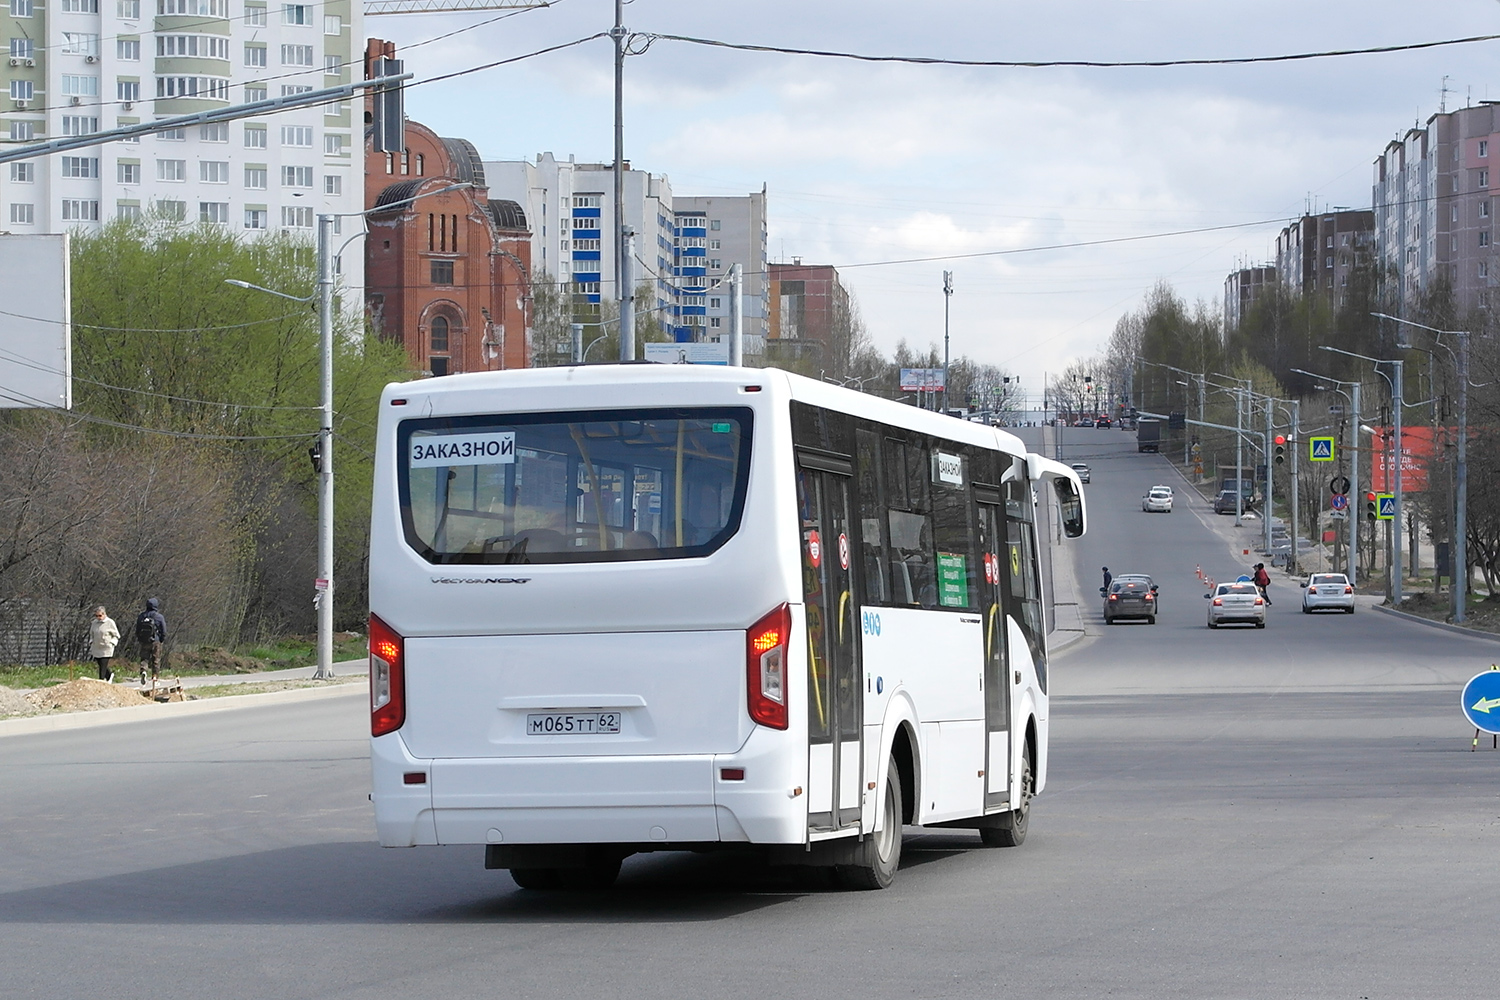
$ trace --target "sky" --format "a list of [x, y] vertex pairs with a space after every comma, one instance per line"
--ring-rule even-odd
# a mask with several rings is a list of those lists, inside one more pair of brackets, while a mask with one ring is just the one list
[[[1386, 144], [1438, 111], [1500, 97], [1500, 41], [1276, 64], [1153, 68], [986, 68], [895, 64], [731, 50], [658, 39], [625, 64], [625, 152], [633, 167], [668, 176], [677, 195], [743, 195], [766, 186], [770, 257], [837, 265], [877, 347], [942, 345], [944, 323], [942, 271], [954, 271], [949, 327], [952, 353], [1003, 366], [1039, 395], [1044, 375], [1102, 350], [1120, 315], [1136, 309], [1158, 280], [1221, 311], [1224, 277], [1234, 268], [1271, 259], [1279, 229], [1309, 209], [1369, 207], [1373, 161]], [[1498, 0], [1025, 0], [757, 0], [634, 0], [623, 8], [627, 30], [783, 47], [953, 59], [1109, 61], [1248, 57], [1409, 44], [1500, 33]], [[409, 90], [406, 113], [441, 133], [472, 140], [485, 160], [532, 158], [542, 152], [606, 163], [613, 157], [613, 45], [603, 37], [572, 48]], [[395, 41], [416, 81], [608, 31], [614, 20], [613, 0], [558, 0], [547, 9], [366, 18], [366, 34]], [[1122, 238], [1130, 241], [1065, 249], [1044, 248]]]

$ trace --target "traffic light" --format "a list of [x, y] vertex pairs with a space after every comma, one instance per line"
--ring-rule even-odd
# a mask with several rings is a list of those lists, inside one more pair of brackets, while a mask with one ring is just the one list
[[1378, 514], [1376, 496], [1375, 492], [1367, 492], [1366, 497], [1366, 519], [1372, 521], [1376, 520]]
[[1274, 462], [1277, 466], [1284, 464], [1286, 455], [1286, 445], [1287, 441], [1284, 435], [1276, 435], [1274, 439]]

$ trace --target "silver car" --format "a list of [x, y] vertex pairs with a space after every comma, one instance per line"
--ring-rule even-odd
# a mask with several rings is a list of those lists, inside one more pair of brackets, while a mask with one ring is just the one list
[[1217, 629], [1221, 624], [1236, 623], [1252, 624], [1259, 628], [1264, 628], [1266, 623], [1265, 602], [1255, 584], [1247, 580], [1218, 584], [1212, 593], [1204, 595], [1208, 602], [1207, 624], [1210, 629]]
[[1354, 591], [1346, 576], [1340, 573], [1318, 573], [1311, 575], [1307, 581], [1303, 582], [1302, 611], [1306, 613], [1327, 609], [1339, 610], [1352, 615], [1355, 610]]
[[1152, 487], [1142, 498], [1142, 511], [1147, 512], [1161, 512], [1168, 513], [1172, 512], [1173, 492], [1170, 487], [1159, 485]]
[[1078, 475], [1081, 482], [1087, 484], [1091, 482], [1091, 476], [1090, 467], [1084, 463], [1072, 463], [1071, 467]]

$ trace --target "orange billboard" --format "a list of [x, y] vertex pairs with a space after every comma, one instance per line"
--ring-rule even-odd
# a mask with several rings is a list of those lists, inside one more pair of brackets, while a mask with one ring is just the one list
[[[1457, 438], [1457, 427], [1434, 427], [1417, 425], [1404, 427], [1402, 432], [1401, 483], [1403, 492], [1424, 492], [1428, 487], [1428, 470], [1436, 454]], [[1395, 484], [1394, 427], [1377, 427], [1373, 440], [1372, 486], [1373, 492], [1391, 492]], [[1473, 440], [1472, 428], [1469, 439]]]

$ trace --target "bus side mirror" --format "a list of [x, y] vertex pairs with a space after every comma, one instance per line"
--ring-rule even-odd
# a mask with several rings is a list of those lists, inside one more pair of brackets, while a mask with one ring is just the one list
[[1081, 537], [1084, 532], [1084, 520], [1082, 498], [1070, 478], [1059, 476], [1053, 479], [1054, 486], [1059, 502], [1064, 533], [1069, 537]]

